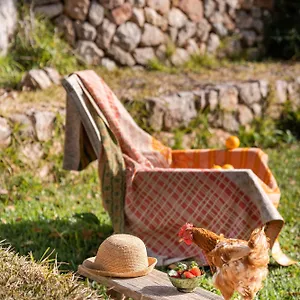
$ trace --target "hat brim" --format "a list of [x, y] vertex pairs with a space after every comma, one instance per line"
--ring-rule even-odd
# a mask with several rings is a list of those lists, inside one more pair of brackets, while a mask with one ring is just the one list
[[137, 277], [144, 276], [150, 273], [154, 268], [157, 262], [157, 259], [153, 257], [148, 257], [148, 267], [142, 270], [131, 272], [110, 272], [97, 269], [94, 262], [96, 257], [92, 257], [85, 260], [84, 261], [78, 268], [78, 273], [85, 276], [90, 273], [90, 274], [98, 276], [108, 277], [127, 278]]

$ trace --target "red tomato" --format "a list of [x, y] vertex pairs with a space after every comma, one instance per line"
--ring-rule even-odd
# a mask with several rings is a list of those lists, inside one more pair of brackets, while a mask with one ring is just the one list
[[201, 276], [201, 272], [199, 268], [197, 267], [193, 267], [193, 268], [188, 271], [197, 277], [200, 276]]
[[188, 279], [196, 277], [195, 275], [188, 271], [185, 271], [183, 274], [184, 278], [187, 278]]

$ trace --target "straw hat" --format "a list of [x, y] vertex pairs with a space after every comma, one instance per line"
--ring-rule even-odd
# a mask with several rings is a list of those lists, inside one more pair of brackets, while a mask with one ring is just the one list
[[106, 239], [99, 247], [96, 257], [92, 257], [84, 260], [83, 264], [78, 267], [78, 272], [95, 275], [111, 277], [137, 277], [146, 275], [152, 271], [157, 262], [156, 258], [151, 257], [147, 257], [146, 247], [143, 241], [137, 237], [126, 234], [115, 234]]

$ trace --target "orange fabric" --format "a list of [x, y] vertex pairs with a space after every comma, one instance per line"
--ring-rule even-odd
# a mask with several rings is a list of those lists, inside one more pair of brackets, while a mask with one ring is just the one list
[[221, 149], [177, 150], [172, 150], [172, 168], [186, 168], [211, 169], [215, 165], [223, 166], [225, 164], [231, 164], [236, 169], [251, 169], [258, 177], [261, 180], [263, 189], [268, 193], [273, 193], [280, 194], [280, 192], [275, 179], [272, 174], [267, 165], [267, 155], [261, 149], [255, 148], [238, 148], [233, 150]]

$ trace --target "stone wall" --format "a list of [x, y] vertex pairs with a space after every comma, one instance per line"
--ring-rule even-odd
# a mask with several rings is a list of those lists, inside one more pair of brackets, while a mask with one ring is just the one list
[[205, 54], [215, 54], [222, 44], [222, 53], [226, 56], [233, 56], [246, 52], [250, 56], [254, 56], [262, 51], [264, 20], [269, 17], [273, 4], [273, 0], [33, 0], [35, 12], [48, 16], [64, 34], [67, 41], [75, 48], [77, 53], [89, 64], [106, 66], [110, 68], [114, 67], [115, 63], [126, 66], [147, 65], [148, 61], [157, 58], [161, 60], [167, 60], [174, 66], [184, 63], [192, 53]]
[[[213, 137], [212, 146], [222, 142], [229, 133], [236, 133], [241, 125], [248, 127], [256, 117], [278, 118], [288, 100], [296, 111], [300, 106], [300, 76], [291, 81], [278, 80], [274, 84], [263, 80], [204, 85], [192, 91], [184, 91], [173, 94], [152, 98], [143, 99], [147, 113], [147, 126], [153, 130], [156, 137], [169, 146], [174, 146], [174, 130], [185, 128], [206, 110], [208, 114], [209, 127]], [[0, 98], [2, 105], [0, 111], [0, 149], [9, 146], [12, 140], [13, 128], [19, 128], [19, 136], [28, 143], [22, 149], [23, 157], [39, 157], [43, 155], [42, 143], [52, 140], [53, 135], [57, 126], [57, 120], [65, 120], [65, 110], [63, 106], [52, 106], [47, 103], [38, 108], [25, 110], [21, 113], [5, 112], [6, 101], [10, 106], [12, 101], [11, 95], [0, 94]], [[191, 147], [195, 137], [193, 132], [183, 136], [183, 146], [187, 148]]]

